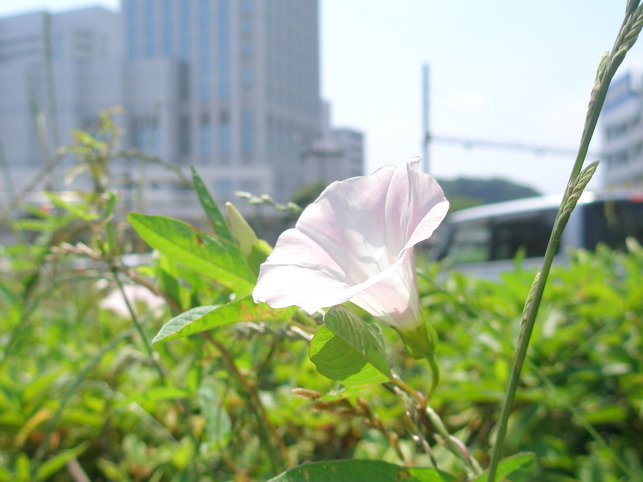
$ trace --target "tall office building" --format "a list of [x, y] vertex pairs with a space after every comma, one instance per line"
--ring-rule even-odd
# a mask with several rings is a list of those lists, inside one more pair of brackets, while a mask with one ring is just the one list
[[[60, 143], [54, 139], [54, 145], [68, 145], [70, 128], [85, 128], [96, 120], [99, 111], [118, 105], [126, 110], [117, 120], [126, 130], [119, 147], [136, 148], [182, 170], [189, 177], [188, 165], [193, 165], [219, 201], [233, 199], [235, 190], [270, 195], [280, 202], [287, 201], [304, 182], [326, 182], [361, 173], [363, 163], [361, 133], [341, 134], [330, 129], [320, 97], [319, 76], [319, 23], [318, 0], [123, 0], [120, 14], [96, 7], [52, 15], [42, 12], [0, 19], [0, 139], [5, 145], [5, 155], [12, 167], [42, 165], [43, 154], [38, 151], [29, 104], [30, 84], [21, 80], [26, 67], [37, 81], [33, 88], [49, 119], [60, 116]], [[129, 157], [111, 163], [112, 173], [128, 208], [186, 218], [197, 216], [200, 211], [193, 192], [176, 182], [176, 176], [156, 163], [140, 163]], [[47, 96], [50, 80], [57, 95]], [[19, 60], [25, 51], [34, 53], [28, 60]], [[19, 112], [20, 122], [15, 126], [12, 113]], [[45, 59], [51, 58], [51, 76]]]
[[[130, 144], [159, 154], [163, 159], [180, 164], [193, 164], [205, 178], [213, 180], [214, 191], [223, 199], [239, 189], [256, 193], [268, 192], [281, 201], [288, 200], [301, 181], [301, 155], [319, 134], [321, 126], [319, 81], [318, 8], [316, 0], [143, 0], [123, 0], [123, 9], [126, 45], [127, 71], [132, 73], [130, 92], [125, 103], [130, 115], [128, 130]], [[165, 92], [162, 79], [173, 79]]]
[[643, 90], [641, 82], [629, 72], [612, 82], [600, 117], [603, 143], [604, 173], [604, 188], [622, 188], [643, 187]]

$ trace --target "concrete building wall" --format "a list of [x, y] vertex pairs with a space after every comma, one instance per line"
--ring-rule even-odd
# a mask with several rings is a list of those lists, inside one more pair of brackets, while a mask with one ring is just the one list
[[604, 175], [604, 188], [643, 188], [643, 90], [639, 81], [630, 73], [626, 74], [612, 82], [600, 119], [603, 143]]

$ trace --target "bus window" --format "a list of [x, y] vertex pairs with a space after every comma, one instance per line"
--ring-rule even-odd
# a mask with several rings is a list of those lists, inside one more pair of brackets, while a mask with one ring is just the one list
[[482, 262], [488, 261], [490, 249], [491, 232], [487, 221], [475, 221], [471, 222], [466, 222], [456, 225], [449, 240], [448, 251], [448, 255], [454, 264]]
[[526, 258], [535, 258], [544, 256], [556, 214], [555, 209], [517, 217], [499, 218], [493, 222], [492, 227], [491, 260], [509, 260], [515, 257], [519, 249], [524, 249]]
[[613, 249], [625, 250], [625, 239], [630, 236], [635, 238], [639, 243], [643, 243], [643, 203], [623, 200], [613, 201], [609, 200], [595, 203], [585, 206], [584, 214], [585, 248], [593, 251], [599, 243], [604, 244]]

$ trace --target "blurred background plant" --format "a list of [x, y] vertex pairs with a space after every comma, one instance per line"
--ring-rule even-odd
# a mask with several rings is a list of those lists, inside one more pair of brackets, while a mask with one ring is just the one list
[[[134, 215], [130, 219], [139, 233], [144, 222], [167, 223], [169, 233], [178, 230], [199, 246], [230, 259], [190, 259], [180, 245], [150, 253], [119, 213], [119, 196], [109, 188], [109, 159], [123, 155], [116, 150], [117, 127], [106, 114], [96, 132], [76, 132], [76, 144], [68, 149], [77, 156], [76, 169], [90, 172], [92, 189], [66, 198], [49, 192], [50, 209], [34, 208], [18, 203], [8, 209], [2, 224], [14, 233], [15, 243], [1, 247], [0, 308], [4, 315], [0, 333], [0, 480], [265, 480], [291, 466], [307, 462], [351, 458], [389, 461], [400, 465], [437, 466], [460, 477], [465, 475], [453, 456], [426, 433], [426, 440], [414, 439], [400, 399], [385, 386], [343, 387], [319, 374], [308, 356], [308, 342], [318, 320], [302, 319], [298, 313], [245, 315], [242, 308], [210, 331], [152, 345], [152, 340], [168, 320], [200, 307], [217, 307], [234, 300], [232, 284], [252, 286], [258, 264], [270, 248], [249, 250], [236, 240], [196, 173], [195, 189], [211, 222], [209, 230], [200, 230], [174, 219]], [[531, 451], [539, 457], [538, 480], [642, 480], [643, 380], [643, 248], [630, 241], [627, 254], [600, 248], [596, 253], [574, 252], [570, 265], [553, 270], [510, 425], [507, 453]], [[430, 402], [449, 428], [484, 466], [488, 463], [490, 440], [510, 368], [521, 311], [534, 274], [521, 269], [519, 258], [514, 272], [505, 274], [500, 283], [471, 279], [423, 259], [419, 264], [421, 297], [427, 318], [440, 336], [437, 355], [444, 379]], [[428, 367], [409, 360], [401, 347], [389, 350], [392, 363], [405, 383], [422, 388], [430, 377]], [[395, 335], [385, 327], [384, 334], [395, 348]], [[17, 218], [11, 209], [30, 213], [30, 218]], [[246, 261], [226, 265], [238, 255]], [[147, 233], [145, 240], [160, 241]]]

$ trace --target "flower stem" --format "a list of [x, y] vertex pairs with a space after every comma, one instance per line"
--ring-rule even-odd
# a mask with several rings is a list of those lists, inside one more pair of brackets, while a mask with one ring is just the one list
[[134, 326], [140, 338], [146, 353], [152, 365], [157, 371], [161, 384], [165, 386], [166, 382], [165, 375], [157, 357], [155, 355], [148, 338], [145, 333], [131, 304], [124, 289], [123, 284], [118, 275], [116, 268], [112, 265], [110, 268], [113, 276]]
[[595, 84], [591, 94], [584, 128], [577, 157], [557, 215], [540, 271], [535, 278], [534, 283], [525, 303], [512, 369], [501, 413], [493, 451], [489, 467], [487, 480], [491, 482], [495, 481], [498, 464], [502, 455], [503, 445], [506, 434], [508, 421], [537, 314], [552, 263], [558, 247], [563, 230], [580, 196], [596, 169], [597, 162], [582, 170], [589, 147], [611, 80], [622, 62], [628, 50], [634, 45], [643, 25], [643, 7], [639, 6], [639, 1], [628, 0], [626, 14], [612, 51], [602, 59], [598, 69]]
[[453, 454], [460, 460], [461, 460], [474, 477], [475, 476], [482, 472], [482, 468], [476, 459], [471, 456], [464, 444], [449, 433], [440, 417], [431, 407], [427, 406], [424, 410], [424, 412], [433, 427], [440, 436], [442, 442], [449, 450]]
[[432, 374], [431, 386], [429, 392], [427, 396], [427, 400], [431, 399], [432, 395], [439, 383], [440, 379], [440, 372], [439, 367], [436, 361], [434, 356], [429, 356], [431, 357], [427, 357]]

